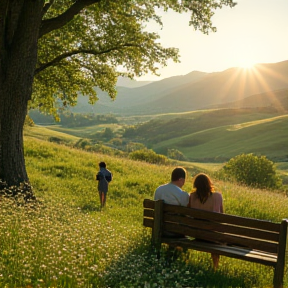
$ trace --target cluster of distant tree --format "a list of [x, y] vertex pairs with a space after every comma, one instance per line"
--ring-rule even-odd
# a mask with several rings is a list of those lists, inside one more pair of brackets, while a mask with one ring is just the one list
[[105, 124], [118, 123], [118, 121], [115, 116], [114, 116], [110, 114], [100, 115], [102, 114], [96, 115], [91, 113], [87, 114], [67, 112], [60, 115], [61, 123], [62, 126], [71, 127], [81, 127], [94, 125], [101, 124]]
[[[101, 114], [95, 115], [97, 114], [89, 113], [85, 114], [81, 113], [74, 113], [70, 111], [65, 111], [59, 114], [60, 121], [59, 123], [63, 126], [72, 128], [73, 127], [82, 127], [96, 125], [101, 124], [105, 124], [118, 123], [118, 121], [114, 115], [108, 114], [103, 115]], [[53, 116], [41, 113], [37, 110], [30, 110], [29, 115], [34, 122], [34, 123], [43, 125], [55, 124], [57, 123]]]

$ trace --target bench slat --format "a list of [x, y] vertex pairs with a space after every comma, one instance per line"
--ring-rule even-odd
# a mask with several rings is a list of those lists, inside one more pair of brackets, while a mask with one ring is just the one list
[[143, 203], [143, 207], [145, 208], [154, 209], [155, 207], [155, 201], [150, 199], [144, 199]]
[[[164, 204], [164, 212], [169, 212], [173, 214], [182, 214], [193, 217], [197, 218], [202, 218], [208, 220], [212, 220], [216, 222], [225, 222], [229, 224], [233, 224], [237, 225], [248, 226], [252, 228], [257, 228], [257, 229], [274, 231], [279, 233], [280, 229], [280, 223], [275, 223], [268, 221], [250, 218], [241, 217], [233, 215], [228, 214], [224, 214], [207, 211], [180, 206], [174, 205]], [[148, 199], [144, 199], [143, 204], [144, 208], [154, 209], [155, 205], [155, 201]]]
[[154, 220], [149, 218], [144, 218], [143, 221], [143, 225], [146, 227], [153, 228], [154, 222]]
[[259, 230], [255, 228], [238, 226], [228, 223], [224, 223], [208, 221], [200, 219], [197, 219], [189, 217], [184, 217], [176, 215], [173, 215], [165, 213], [163, 218], [164, 222], [181, 222], [181, 224], [186, 225], [193, 228], [204, 229], [221, 232], [225, 232], [231, 234], [247, 236], [251, 238], [261, 239], [270, 241], [279, 242], [279, 233], [268, 231]]
[[267, 221], [263, 220], [249, 218], [241, 217], [233, 215], [225, 214], [201, 210], [197, 209], [165, 204], [164, 207], [164, 211], [173, 214], [179, 214], [193, 217], [194, 218], [199, 218], [217, 222], [224, 222], [237, 225], [244, 226], [248, 226], [252, 228], [255, 228], [264, 230], [268, 230], [276, 232], [280, 232], [280, 224]]
[[277, 253], [278, 245], [274, 242], [262, 241], [255, 239], [247, 237], [243, 237], [235, 236], [231, 234], [221, 233], [213, 231], [204, 230], [192, 228], [185, 226], [180, 225], [173, 223], [169, 223], [165, 222], [167, 223], [163, 223], [163, 227], [164, 231], [175, 233], [183, 234], [191, 237], [208, 241], [216, 242], [227, 243], [240, 246], [248, 247], [251, 249], [255, 249], [270, 253]]
[[190, 240], [185, 238], [174, 239], [168, 238], [162, 238], [162, 241], [165, 243], [175, 247], [179, 246], [184, 248], [188, 248], [200, 251], [219, 254], [233, 258], [247, 260], [251, 262], [259, 263], [261, 264], [275, 267], [277, 260], [277, 256], [274, 254], [264, 254], [260, 252], [243, 248], [227, 246], [223, 245], [216, 244]]
[[[270, 253], [277, 253], [277, 247], [278, 247], [277, 243], [257, 241], [251, 238], [237, 237], [234, 235], [212, 231], [207, 231], [199, 229], [196, 229], [188, 227], [185, 228], [176, 224], [170, 223], [165, 223], [163, 228], [168, 232], [181, 233], [194, 238], [202, 239], [207, 241], [227, 243], [234, 243], [234, 245], [244, 246], [263, 251]], [[154, 224], [154, 220], [150, 218], [143, 218], [143, 226], [152, 228]]]
[[144, 209], [143, 216], [145, 217], [154, 218], [154, 210], [148, 209]]

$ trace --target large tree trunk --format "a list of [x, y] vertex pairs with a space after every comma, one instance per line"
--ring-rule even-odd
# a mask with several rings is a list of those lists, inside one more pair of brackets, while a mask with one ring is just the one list
[[5, 14], [1, 20], [0, 25], [0, 35], [3, 41], [0, 45], [1, 49], [0, 68], [0, 179], [10, 185], [18, 185], [22, 182], [28, 182], [29, 180], [26, 170], [23, 149], [23, 128], [26, 115], [28, 102], [31, 98], [32, 89], [34, 74], [37, 58], [37, 42], [39, 30], [41, 23], [43, 1], [39, 0], [20, 0], [16, 1], [8, 1]]
[[1, 101], [2, 109], [0, 121], [1, 125], [0, 134], [0, 179], [4, 180], [9, 185], [18, 185], [22, 182], [28, 182], [28, 177], [26, 172], [23, 149], [23, 127], [27, 110], [27, 102], [22, 92], [14, 90], [20, 90], [11, 83], [9, 91], [1, 95]]

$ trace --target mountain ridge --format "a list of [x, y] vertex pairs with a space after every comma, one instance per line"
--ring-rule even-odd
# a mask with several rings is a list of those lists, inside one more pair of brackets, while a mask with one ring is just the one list
[[[275, 90], [288, 88], [288, 60], [275, 65], [269, 64], [265, 66], [265, 64], [258, 64], [253, 70], [249, 71], [239, 68], [230, 68], [224, 71], [210, 74], [196, 83], [187, 84], [175, 89], [161, 98], [153, 101], [149, 104], [154, 108], [154, 112], [161, 107], [162, 112], [168, 112], [167, 108], [169, 108], [170, 112], [182, 112], [192, 110], [204, 109], [213, 105], [218, 105], [243, 99], [249, 96], [267, 92]], [[143, 110], [148, 107], [142, 107]], [[167, 107], [165, 111], [163, 107]], [[174, 100], [177, 96], [177, 101]]]
[[234, 102], [241, 101], [250, 96], [266, 93], [279, 90], [288, 89], [288, 60], [276, 63], [260, 64], [255, 65], [253, 69], [247, 69], [235, 67], [229, 68], [223, 71], [209, 73], [197, 71], [193, 71], [185, 75], [175, 76], [143, 85], [140, 87], [128, 88], [123, 86], [117, 87], [118, 95], [113, 102], [108, 95], [100, 90], [97, 90], [99, 99], [95, 105], [89, 108], [87, 98], [79, 96], [78, 105], [70, 110], [81, 113], [86, 106], [86, 112], [122, 114], [128, 115], [149, 114], [167, 113], [192, 111], [212, 107], [219, 106]]

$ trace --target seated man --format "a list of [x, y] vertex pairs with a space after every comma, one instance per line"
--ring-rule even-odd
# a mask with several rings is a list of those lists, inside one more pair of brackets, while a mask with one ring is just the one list
[[[168, 183], [160, 186], [156, 189], [154, 196], [154, 200], [165, 200], [163, 201], [167, 204], [176, 205], [187, 207], [187, 206], [189, 202], [189, 194], [181, 189], [185, 182], [186, 176], [186, 171], [185, 169], [181, 167], [177, 167], [172, 171], [171, 178], [171, 182]], [[165, 233], [165, 236], [170, 237], [184, 237], [184, 235], [175, 233]]]
[[182, 187], [185, 183], [186, 175], [186, 171], [185, 169], [181, 167], [177, 167], [172, 171], [171, 178], [171, 182], [160, 186], [156, 189], [154, 196], [154, 200], [163, 200], [167, 204], [185, 206], [186, 208], [189, 202], [189, 194], [185, 192], [181, 189]]

